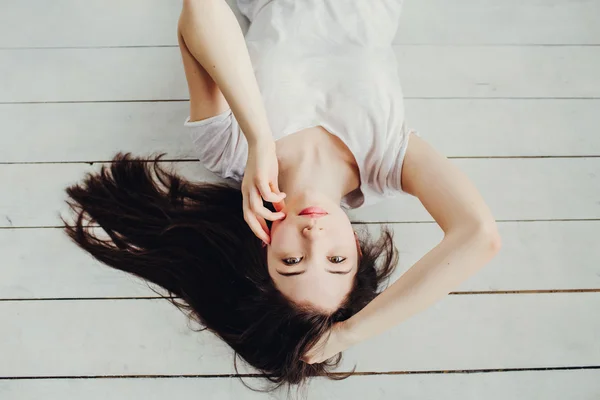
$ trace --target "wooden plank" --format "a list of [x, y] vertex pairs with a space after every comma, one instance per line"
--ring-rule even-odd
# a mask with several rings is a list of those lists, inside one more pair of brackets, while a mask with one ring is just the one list
[[[430, 98], [475, 97], [493, 98], [504, 97], [600, 97], [600, 80], [596, 78], [600, 69], [600, 47], [459, 47], [437, 46], [398, 46], [399, 69], [405, 96]], [[92, 49], [66, 49], [0, 50], [0, 75], [5, 77], [0, 102], [112, 101], [157, 100], [187, 99], [188, 95], [178, 48], [96, 48]]]
[[26, 47], [115, 46], [176, 45], [176, 26], [181, 7], [181, 2], [162, 0], [129, 0], [123, 3], [117, 0], [107, 1], [98, 0], [82, 2], [74, 0], [57, 0], [50, 2], [31, 0], [3, 0], [3, 11], [0, 15], [0, 47], [18, 48]]
[[[7, 196], [0, 197], [0, 227], [45, 226], [61, 226], [62, 222], [59, 217], [67, 212], [68, 208], [65, 202], [66, 198], [64, 191], [67, 186], [82, 180], [88, 172], [99, 170], [101, 164], [95, 164], [93, 168], [86, 164], [8, 164], [0, 166], [0, 183], [12, 187]], [[224, 181], [204, 168], [199, 162], [177, 162], [177, 169], [184, 176], [191, 180], [206, 182], [220, 182]], [[19, 183], [16, 187], [13, 183]]]
[[[409, 371], [525, 368], [596, 365], [600, 356], [600, 343], [596, 340], [600, 325], [597, 311], [600, 306], [600, 293], [571, 293], [558, 295], [515, 295], [451, 296], [426, 311], [372, 340], [360, 344], [347, 351], [340, 370], [348, 370], [357, 364], [357, 371]], [[164, 300], [123, 300], [81, 301], [32, 301], [0, 302], [0, 320], [11, 322], [2, 326], [0, 348], [4, 361], [0, 366], [0, 376], [57, 376], [221, 374], [233, 373], [233, 355], [228, 346], [210, 333], [199, 333], [192, 331], [186, 316]], [[242, 366], [240, 373], [252, 372]]]
[[102, 48], [98, 49], [0, 50], [0, 74], [6, 77], [5, 89], [0, 93], [0, 102], [57, 101], [151, 100], [163, 99], [165, 100], [187, 98], [187, 90], [178, 48]]
[[8, 104], [0, 105], [0, 119], [6, 122], [6, 128], [0, 136], [0, 162], [36, 162], [89, 161], [110, 160], [118, 151], [146, 154], [167, 152], [170, 157], [192, 159], [192, 142], [183, 124], [189, 113], [189, 102], [179, 102], [133, 103], [103, 103], [47, 104]]
[[570, 100], [474, 99], [455, 100], [451, 99], [408, 99], [406, 103], [407, 124], [419, 131], [421, 135], [444, 154], [451, 157], [480, 156], [543, 156], [566, 155], [600, 155], [600, 135], [597, 128], [600, 124], [600, 100]]
[[[500, 223], [499, 228], [503, 241], [503, 249], [491, 263], [475, 276], [460, 287], [458, 291], [560, 290], [600, 288], [600, 248], [595, 245], [600, 234], [600, 222], [594, 221], [560, 222]], [[154, 297], [156, 293], [149, 289], [146, 283], [126, 274], [105, 267], [80, 250], [58, 229], [0, 229], [0, 250], [3, 266], [0, 284], [0, 299], [60, 298]], [[441, 230], [434, 224], [391, 224], [395, 234], [395, 241], [400, 253], [399, 266], [393, 280], [412, 265], [442, 238]]]
[[[503, 244], [502, 250], [486, 267], [460, 287], [458, 291], [496, 291], [574, 289], [600, 288], [600, 249], [595, 244], [600, 236], [600, 221], [553, 221], [551, 222], [521, 222], [499, 223], [498, 225]], [[396, 245], [400, 252], [399, 270], [392, 276], [393, 280], [411, 266], [442, 239], [443, 234], [436, 224], [393, 224]]]
[[[496, 218], [500, 220], [569, 219], [589, 219], [600, 218], [600, 158], [575, 158], [571, 159], [463, 159], [453, 160], [474, 182], [488, 202]], [[12, 188], [0, 197], [0, 227], [47, 226], [56, 226], [60, 224], [58, 213], [65, 210], [63, 190], [70, 182], [81, 180], [90, 167], [82, 164], [8, 164], [0, 166], [0, 187]], [[349, 214], [355, 222], [405, 222], [428, 221], [432, 219], [417, 200], [410, 196], [404, 195], [370, 206], [353, 211]], [[216, 181], [215, 177], [196, 162], [182, 162], [177, 166], [185, 169], [182, 175], [197, 181]]]
[[[484, 398], [488, 400], [527, 399], [562, 400], [569, 398], [580, 400], [596, 400], [600, 394], [597, 370], [570, 370], [566, 371], [544, 371], [504, 372], [480, 374], [407, 375], [383, 376], [355, 376], [342, 381], [330, 381], [316, 378], [303, 393], [306, 399], [335, 400], [343, 399], [350, 400], [368, 399], [373, 400], [388, 400], [394, 398], [419, 399], [476, 400]], [[0, 381], [0, 391], [10, 399], [27, 400], [37, 400], [41, 398], [72, 400], [84, 398], [88, 400], [127, 400], [134, 399], [161, 400], [165, 398], [185, 398], [201, 395], [202, 400], [264, 399], [267, 395], [249, 390], [237, 379], [178, 378], [164, 379], [141, 378], [137, 379], [21, 380]], [[289, 395], [283, 389], [269, 395], [272, 400], [289, 400]], [[245, 382], [254, 387], [262, 385], [262, 380], [245, 378]]]
[[[0, 162], [42, 162], [110, 160], [116, 152], [121, 151], [143, 154], [167, 152], [170, 158], [194, 158], [191, 143], [182, 123], [188, 115], [188, 102], [126, 103], [22, 104], [0, 104], [0, 119], [3, 123], [3, 133], [0, 137]], [[514, 100], [492, 99], [409, 99], [406, 103], [408, 125], [414, 128], [435, 147], [444, 154], [452, 157], [475, 156], [495, 156], [600, 155], [600, 135], [596, 134], [600, 121], [600, 100]]]
[[[3, 0], [3, 12], [0, 16], [0, 47], [9, 48], [48, 47], [96, 47], [119, 46], [177, 46], [176, 26], [181, 10], [181, 1], [157, 0], [130, 0], [123, 2], [116, 0], [89, 0], [84, 3], [73, 0], [57, 0], [50, 2], [31, 0]], [[242, 17], [237, 7], [232, 6], [244, 31], [248, 22]], [[236, 0], [226, 0], [229, 4], [234, 5]]]
[[61, 224], [58, 211], [66, 209], [64, 202], [66, 198], [63, 191], [67, 186], [81, 180], [86, 172], [90, 171], [89, 166], [76, 164], [64, 164], [42, 165], [29, 164], [25, 165], [0, 165], [0, 182], [6, 188], [11, 188], [11, 190], [5, 191], [0, 198], [0, 226], [5, 227], [33, 225], [57, 226]]
[[86, 253], [78, 249], [60, 229], [21, 229], [11, 230], [0, 230], [0, 254], [2, 254], [2, 279], [0, 283], [0, 297], [4, 299], [31, 298], [132, 297], [157, 296], [149, 288], [145, 282], [123, 273], [109, 269], [96, 261]]
[[[404, 9], [396, 42], [412, 44], [580, 44], [597, 44], [600, 36], [600, 27], [596, 22], [595, 16], [600, 15], [600, 4], [595, 1], [580, 1], [564, 0], [550, 2], [539, 0], [518, 1], [468, 0], [453, 3], [442, 0], [422, 0], [418, 1], [405, 1]], [[73, 0], [55, 0], [51, 2], [41, 2], [33, 0], [3, 0], [3, 12], [0, 16], [0, 47], [109, 46], [140, 46], [177, 45], [174, 30], [180, 9], [180, 3], [166, 0], [129, 0], [123, 3], [116, 0], [89, 0], [84, 3]], [[245, 29], [246, 20], [240, 19]]]
[[[600, 204], [597, 199], [600, 198], [600, 158], [581, 158], [579, 159], [497, 159], [477, 160], [469, 159], [453, 160], [473, 181], [489, 205], [496, 219], [503, 220], [569, 219], [588, 219], [600, 217]], [[367, 207], [350, 212], [351, 218], [358, 222], [385, 222], [431, 220], [430, 216], [414, 197], [402, 196], [396, 199], [384, 201], [373, 207]]]
[[557, 0], [559, 1], [529, 0], [524, 1], [514, 0], [499, 2], [495, 0], [462, 0], [458, 2], [450, 2], [443, 0], [431, 0], [411, 1], [404, 1], [404, 9], [399, 32], [396, 39], [396, 43], [451, 44], [566, 44], [597, 44], [600, 37], [600, 27], [597, 23], [596, 16], [600, 15], [600, 3], [593, 1]]
[[443, 98], [450, 97], [484, 97], [488, 98], [507, 97], [600, 97], [600, 82], [597, 78], [600, 67], [600, 47], [463, 47], [441, 46], [399, 46], [396, 48], [400, 66], [399, 71], [405, 95], [409, 97]]

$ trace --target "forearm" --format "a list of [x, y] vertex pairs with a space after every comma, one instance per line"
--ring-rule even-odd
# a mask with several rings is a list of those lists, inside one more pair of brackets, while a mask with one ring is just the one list
[[222, 92], [247, 139], [250, 144], [258, 142], [272, 137], [266, 113], [241, 28], [228, 4], [223, 0], [184, 0], [184, 5], [179, 24], [179, 29], [185, 43], [190, 52], [212, 78]]
[[484, 265], [496, 254], [500, 242], [494, 229], [481, 228], [454, 232], [449, 232], [441, 242], [362, 310], [346, 322], [347, 328], [353, 341], [358, 342], [379, 334], [404, 321], [413, 315], [425, 309], [449, 293]]

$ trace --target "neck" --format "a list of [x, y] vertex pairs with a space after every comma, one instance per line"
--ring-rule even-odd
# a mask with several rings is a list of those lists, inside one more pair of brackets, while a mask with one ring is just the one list
[[277, 153], [279, 164], [279, 188], [287, 194], [286, 202], [296, 199], [303, 203], [302, 199], [311, 199], [315, 195], [328, 197], [327, 199], [339, 204], [344, 196], [357, 188], [360, 183], [358, 168], [354, 157], [346, 146], [336, 137], [330, 134], [321, 127], [307, 129], [283, 138], [277, 142]]

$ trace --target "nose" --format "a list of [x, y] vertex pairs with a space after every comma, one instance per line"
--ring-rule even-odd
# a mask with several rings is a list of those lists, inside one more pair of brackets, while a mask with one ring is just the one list
[[313, 237], [322, 233], [323, 229], [322, 227], [316, 227], [317, 221], [316, 219], [311, 219], [309, 224], [305, 226], [302, 230], [302, 234], [306, 237], [308, 238]]

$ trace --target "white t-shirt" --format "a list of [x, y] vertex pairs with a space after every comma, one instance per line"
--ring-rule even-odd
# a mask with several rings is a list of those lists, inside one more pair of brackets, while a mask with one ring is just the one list
[[[251, 22], [245, 38], [275, 140], [309, 127], [320, 126], [341, 139], [353, 154], [359, 167], [361, 187], [344, 198], [344, 205], [351, 208], [372, 204], [401, 192], [401, 168], [408, 143], [409, 133], [404, 124], [403, 98], [392, 41], [397, 31], [402, 0], [237, 0], [239, 8]], [[206, 167], [221, 176], [238, 180], [242, 179], [247, 157], [247, 143], [230, 110], [222, 114], [202, 121], [186, 122], [199, 157]]]

